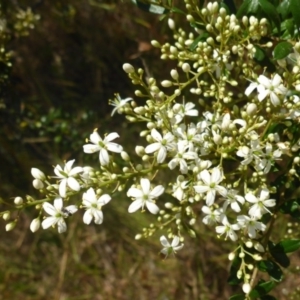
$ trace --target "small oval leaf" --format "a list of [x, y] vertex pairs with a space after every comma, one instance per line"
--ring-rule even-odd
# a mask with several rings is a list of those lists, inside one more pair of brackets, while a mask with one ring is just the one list
[[274, 59], [278, 60], [279, 59], [283, 59], [289, 55], [292, 51], [293, 47], [293, 45], [285, 41], [280, 43], [275, 47], [273, 55]]

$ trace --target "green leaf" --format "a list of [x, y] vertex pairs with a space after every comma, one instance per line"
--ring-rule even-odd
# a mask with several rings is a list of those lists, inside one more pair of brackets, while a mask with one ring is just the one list
[[263, 49], [256, 45], [254, 45], [256, 50], [255, 55], [254, 53], [254, 58], [258, 61], [263, 61], [265, 57], [266, 57], [265, 52]]
[[300, 26], [300, 1], [298, 0], [290, 0], [290, 10], [293, 16], [294, 21], [298, 29]]
[[281, 244], [276, 244], [276, 245], [270, 241], [269, 240], [268, 245], [270, 253], [276, 262], [280, 264], [282, 267], [286, 268], [289, 266], [290, 262], [290, 261], [285, 252], [283, 246], [279, 245]]
[[260, 261], [257, 265], [260, 271], [261, 270], [263, 272], [267, 272], [271, 277], [273, 279], [278, 282], [282, 280], [283, 276], [283, 272], [282, 271], [278, 265], [272, 261], [268, 260], [262, 260], [264, 261]]
[[233, 0], [223, 0], [222, 4], [224, 3], [227, 7], [229, 11], [229, 14], [236, 14], [236, 8], [235, 4]]
[[280, 247], [282, 247], [284, 252], [286, 253], [290, 253], [296, 251], [300, 248], [300, 241], [299, 239], [296, 239], [292, 240], [286, 240], [282, 241], [275, 246], [280, 245]]
[[276, 45], [273, 56], [276, 60], [285, 58], [286, 57], [292, 52], [293, 46], [293, 45], [285, 41], [282, 42]]
[[186, 15], [186, 13], [180, 9], [175, 7], [172, 7], [170, 11], [172, 12], [179, 13], [185, 15]]
[[266, 295], [264, 296], [263, 296], [259, 299], [264, 300], [276, 300], [278, 299], [271, 295]]
[[245, 295], [243, 294], [237, 294], [232, 296], [228, 299], [231, 300], [244, 300], [245, 299]]
[[170, 11], [169, 10], [161, 6], [152, 4], [148, 4], [143, 2], [139, 0], [131, 0], [136, 6], [142, 10], [152, 13], [157, 14], [165, 14]]
[[259, 284], [255, 286], [255, 288], [251, 291], [249, 295], [251, 299], [256, 299], [269, 293], [275, 286], [275, 282], [273, 281], [269, 281], [267, 282], [259, 283]]
[[251, 13], [254, 14], [258, 11], [259, 5], [259, 0], [247, 0], [243, 2], [238, 11], [236, 15], [237, 17], [238, 18], [244, 17], [243, 16]]
[[290, 0], [285, 0], [281, 2], [277, 8], [278, 13], [281, 15], [283, 20], [287, 18], [289, 13], [290, 13]]
[[262, 10], [267, 15], [268, 19], [274, 23], [278, 29], [279, 31], [280, 29], [280, 19], [279, 15], [276, 10], [275, 6], [266, 0], [258, 0]]
[[295, 213], [295, 212], [299, 212], [299, 204], [297, 200], [293, 199], [290, 200], [282, 204], [279, 209], [280, 209], [280, 212], [291, 215]]
[[190, 52], [191, 51], [194, 51], [197, 47], [199, 42], [202, 41], [206, 41], [206, 40], [209, 36], [210, 35], [206, 32], [204, 32], [198, 36], [189, 47]]

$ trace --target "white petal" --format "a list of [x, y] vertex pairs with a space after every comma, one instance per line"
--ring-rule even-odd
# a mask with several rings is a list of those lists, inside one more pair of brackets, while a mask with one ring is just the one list
[[56, 223], [58, 219], [55, 217], [47, 217], [47, 218], [43, 220], [42, 225], [43, 229], [46, 229], [56, 224]]
[[222, 181], [222, 179], [221, 172], [219, 168], [215, 168], [212, 170], [211, 181], [215, 183], [220, 183], [218, 182]]
[[108, 203], [111, 199], [111, 197], [107, 194], [102, 195], [99, 199], [98, 202], [101, 206], [102, 206]]
[[146, 178], [141, 178], [140, 182], [141, 184], [141, 188], [144, 194], [147, 195], [149, 194], [150, 190], [150, 181]]
[[162, 141], [162, 137], [160, 133], [154, 128], [153, 128], [151, 132], [151, 136], [152, 136], [154, 140], [161, 142]]
[[87, 144], [83, 146], [83, 149], [85, 153], [94, 153], [100, 150], [101, 148], [97, 145], [91, 144]]
[[171, 246], [169, 242], [168, 241], [165, 236], [161, 236], [160, 239], [161, 244], [165, 247], [167, 248]]
[[172, 247], [176, 247], [179, 243], [180, 240], [178, 236], [174, 236], [174, 237], [171, 244]]
[[146, 201], [146, 206], [151, 213], [153, 214], [157, 214], [159, 211], [159, 210], [158, 206], [154, 203], [150, 201]]
[[66, 163], [64, 169], [65, 172], [68, 173], [71, 171], [72, 167], [73, 163], [74, 165], [75, 160], [76, 159], [72, 160], [71, 160]]
[[115, 132], [109, 134], [104, 138], [104, 142], [109, 142], [117, 138], [119, 138], [119, 134]]
[[210, 187], [208, 186], [194, 186], [195, 191], [198, 193], [205, 193], [210, 190]]
[[281, 77], [277, 74], [276, 73], [272, 80], [272, 84], [274, 87], [278, 86], [281, 82]]
[[64, 177], [61, 173], [61, 171], [63, 171], [60, 165], [57, 165], [54, 169], [54, 173], [60, 178], [64, 178]]
[[211, 190], [207, 192], [206, 200], [206, 204], [207, 206], [211, 206], [214, 203], [216, 192], [215, 190]]
[[154, 187], [154, 188], [150, 193], [151, 198], [156, 198], [163, 194], [165, 189], [164, 188], [162, 185], [161, 185]]
[[159, 163], [163, 163], [166, 157], [167, 153], [167, 151], [165, 147], [161, 147], [158, 152], [157, 157], [157, 162]]
[[206, 185], [210, 185], [211, 181], [211, 177], [210, 173], [206, 170], [202, 170], [204, 171], [201, 171], [200, 176], [203, 181]]
[[53, 205], [47, 202], [43, 203], [43, 208], [49, 215], [54, 216], [57, 212]]
[[114, 143], [109, 143], [106, 145], [108, 150], [112, 152], [119, 153], [121, 153], [123, 151], [123, 147], [121, 145]]
[[79, 191], [80, 189], [80, 185], [76, 179], [72, 177], [70, 177], [67, 179], [67, 183], [70, 188], [75, 191]]
[[135, 212], [142, 207], [143, 203], [143, 200], [142, 199], [138, 199], [138, 200], [133, 201], [130, 205], [128, 209], [128, 212], [131, 213]]
[[272, 207], [276, 205], [276, 201], [273, 199], [268, 199], [270, 200], [266, 200], [263, 202], [264, 206], [268, 207]]
[[150, 153], [156, 152], [158, 150], [163, 146], [159, 143], [153, 143], [149, 145], [145, 148], [145, 152], [149, 154]]
[[66, 178], [62, 179], [62, 180], [59, 185], [59, 195], [64, 198], [65, 196], [66, 198], [66, 190], [67, 182], [67, 178]]
[[91, 209], [90, 209], [86, 210], [86, 211], [83, 216], [83, 222], [86, 224], [90, 224], [93, 218], [93, 216], [91, 212]]
[[83, 171], [83, 168], [78, 166], [78, 167], [73, 168], [69, 173], [68, 175], [71, 176], [73, 176]]
[[127, 192], [127, 196], [129, 197], [138, 198], [142, 198], [144, 194], [140, 189], [136, 188], [130, 188]]
[[54, 201], [54, 207], [55, 207], [57, 211], [61, 211], [61, 210], [63, 207], [63, 200], [60, 198], [56, 198]]
[[280, 103], [279, 97], [273, 92], [271, 92], [270, 95], [271, 102], [274, 106], [278, 106]]
[[102, 148], [99, 153], [99, 156], [100, 164], [103, 166], [107, 165], [109, 162], [109, 157], [108, 153], [106, 149]]
[[245, 91], [245, 95], [248, 96], [250, 95], [257, 86], [258, 84], [255, 82], [251, 82], [251, 83]]
[[259, 102], [260, 101], [264, 100], [269, 93], [269, 90], [263, 90], [259, 93], [258, 98]]
[[258, 201], [258, 199], [252, 194], [249, 193], [245, 195], [245, 198], [248, 202], [253, 203], [257, 203]]
[[67, 230], [67, 226], [64, 220], [62, 219], [63, 218], [59, 219], [57, 224], [58, 228], [58, 232], [61, 233], [65, 232]]
[[101, 210], [97, 210], [95, 211], [94, 212], [94, 223], [98, 225], [103, 223], [103, 212]]
[[95, 144], [98, 145], [99, 142], [102, 141], [102, 140], [99, 134], [95, 131], [90, 135], [90, 141]]

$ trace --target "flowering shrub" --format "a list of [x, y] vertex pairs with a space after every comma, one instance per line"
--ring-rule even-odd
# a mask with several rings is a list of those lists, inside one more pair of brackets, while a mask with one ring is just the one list
[[[245, 16], [250, 10], [246, 0], [237, 15], [231, 14], [216, 2], [200, 8], [192, 1], [186, 1], [186, 18], [193, 26], [192, 32], [187, 32], [177, 26], [173, 19], [168, 18], [168, 24], [173, 33], [174, 42], [162, 44], [152, 40], [152, 45], [161, 50], [161, 59], [176, 61], [169, 77], [158, 82], [155, 78], [145, 76], [143, 69], [136, 69], [126, 62], [122, 67], [134, 85], [140, 86], [135, 91], [136, 100], [130, 98], [122, 99], [118, 94], [111, 104], [115, 107], [112, 113], [122, 113], [130, 123], [144, 122], [146, 126], [139, 134], [145, 140], [144, 145], [135, 145], [135, 156], [115, 142], [120, 134], [93, 131], [83, 148], [84, 152], [95, 156], [95, 161], [99, 159], [99, 168], [74, 166], [75, 160], [67, 161], [63, 167], [58, 165], [53, 169], [56, 176], [44, 174], [41, 170], [32, 167], [33, 185], [42, 194], [38, 199], [27, 195], [25, 201], [20, 196], [14, 199], [15, 208], [1, 213], [7, 222], [6, 231], [11, 230], [17, 225], [19, 212], [33, 205], [37, 211], [37, 216], [30, 225], [31, 232], [56, 226], [59, 234], [67, 230], [66, 218], [83, 210], [83, 223], [103, 223], [103, 206], [114, 200], [114, 193], [123, 191], [128, 196], [128, 213], [144, 212], [157, 215], [157, 222], [137, 233], [136, 238], [149, 237], [159, 230], [166, 231], [160, 238], [163, 256], [174, 254], [184, 247], [185, 232], [195, 237], [195, 226], [201, 223], [218, 236], [232, 244], [232, 252], [228, 254], [232, 264], [229, 280], [229, 284], [241, 284], [244, 294], [233, 295], [230, 299], [263, 299], [283, 277], [281, 268], [289, 265], [287, 254], [300, 248], [300, 240], [279, 238], [273, 232], [276, 221], [288, 222], [290, 217], [299, 218], [299, 208], [300, 202], [296, 188], [298, 184], [300, 137], [299, 131], [300, 85], [300, 43], [295, 41], [297, 26], [280, 33], [277, 20]], [[258, 280], [259, 272], [268, 272], [270, 281]], [[263, 12], [271, 8], [258, 1]], [[77, 194], [81, 195], [82, 202], [76, 203]], [[161, 5], [161, 13], [165, 13], [167, 9]]]

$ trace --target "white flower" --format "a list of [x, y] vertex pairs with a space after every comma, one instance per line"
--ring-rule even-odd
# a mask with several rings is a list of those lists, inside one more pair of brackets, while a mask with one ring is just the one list
[[274, 161], [274, 160], [278, 160], [281, 156], [282, 152], [278, 149], [274, 151], [273, 150], [272, 144], [268, 143], [267, 142], [265, 149], [266, 151], [263, 158], [262, 158], [256, 166], [257, 169], [259, 170], [263, 170], [264, 174], [270, 173], [269, 172]]
[[186, 141], [179, 141], [177, 144], [177, 149], [176, 154], [172, 160], [168, 163], [168, 167], [172, 170], [178, 165], [180, 166], [180, 171], [182, 174], [186, 174], [188, 171], [188, 166], [186, 160], [194, 160], [198, 157], [197, 153], [192, 151], [186, 152], [186, 149], [188, 148], [188, 144], [187, 146]]
[[177, 103], [173, 106], [173, 110], [175, 114], [175, 116], [176, 124], [180, 123], [186, 115], [187, 116], [198, 116], [199, 113], [197, 109], [192, 109], [196, 106], [194, 105], [196, 104], [189, 102], [184, 105]]
[[186, 141], [185, 142], [188, 147], [189, 152], [190, 151], [194, 151], [195, 149], [194, 144], [200, 144], [202, 141], [203, 140], [201, 136], [198, 132], [198, 129], [195, 124], [192, 123], [190, 123], [187, 129], [185, 124], [180, 124], [176, 130], [176, 133], [182, 141]]
[[63, 200], [60, 198], [58, 198], [54, 200], [54, 205], [51, 204], [47, 202], [43, 203], [43, 207], [46, 212], [51, 216], [46, 218], [42, 221], [42, 225], [43, 229], [46, 229], [57, 224], [59, 233], [65, 232], [67, 228], [64, 218], [68, 217], [69, 215], [74, 213], [77, 211], [77, 207], [75, 205], [71, 205], [64, 208], [63, 207]]
[[207, 215], [202, 219], [203, 223], [209, 226], [213, 225], [217, 222], [220, 222], [221, 218], [224, 216], [223, 213], [222, 209], [213, 209], [211, 205], [211, 207], [205, 206], [203, 206], [202, 208], [202, 212]]
[[222, 220], [222, 222], [223, 226], [217, 226], [216, 228], [216, 232], [221, 235], [226, 234], [225, 239], [226, 240], [228, 236], [229, 236], [232, 241], [236, 241], [238, 237], [237, 236], [237, 235], [234, 231], [240, 230], [240, 226], [237, 224], [230, 224], [228, 221], [226, 216], [224, 216]]
[[281, 82], [282, 80], [280, 76], [281, 75], [275, 74], [276, 75], [272, 78], [274, 79], [269, 79], [265, 76], [264, 75], [260, 75], [257, 79], [258, 83], [254, 83], [252, 82], [245, 92], [245, 93], [248, 97], [252, 91], [256, 88], [257, 88], [258, 94], [258, 99], [259, 101], [263, 101], [267, 96], [270, 96], [271, 101], [274, 106], [276, 106], [280, 104], [280, 100], [278, 96], [279, 95], [284, 95], [286, 94], [288, 90], [283, 85]]
[[167, 155], [167, 151], [171, 151], [175, 148], [174, 137], [170, 132], [166, 133], [163, 138], [161, 135], [157, 130], [153, 128], [151, 131], [151, 135], [153, 139], [158, 142], [156, 142], [151, 144], [146, 147], [145, 150], [146, 153], [152, 153], [157, 151], [157, 162], [159, 163], [163, 163]]
[[123, 151], [123, 147], [118, 144], [110, 142], [119, 136], [116, 132], [108, 134], [103, 141], [99, 134], [95, 131], [90, 135], [90, 141], [94, 144], [88, 144], [83, 146], [84, 152], [87, 153], [93, 153], [99, 151], [99, 157], [100, 163], [103, 167], [109, 163], [109, 156], [108, 151], [114, 152], [116, 153], [120, 153]]
[[241, 196], [237, 195], [237, 191], [233, 189], [232, 189], [230, 190], [229, 190], [226, 196], [225, 201], [223, 207], [223, 208], [225, 212], [229, 204], [231, 208], [231, 209], [236, 212], [240, 212], [241, 211], [240, 204], [244, 205], [245, 199]]
[[89, 188], [83, 195], [83, 205], [86, 209], [86, 211], [84, 214], [83, 218], [83, 222], [86, 224], [90, 224], [93, 218], [94, 218], [95, 225], [96, 224], [100, 224], [104, 221], [103, 220], [102, 206], [108, 203], [111, 199], [111, 197], [107, 194], [102, 195], [98, 198], [93, 188]]
[[266, 225], [254, 219], [244, 215], [241, 215], [237, 217], [238, 224], [239, 223], [243, 229], [244, 228], [245, 228], [247, 232], [249, 237], [253, 239], [256, 238], [256, 231], [265, 231], [266, 227]]
[[165, 247], [161, 250], [161, 254], [162, 253], [167, 256], [171, 254], [176, 254], [176, 250], [177, 251], [183, 248], [184, 244], [182, 242], [180, 245], [180, 240], [178, 236], [174, 236], [172, 241], [171, 244], [169, 242], [165, 236], [161, 236], [160, 239], [160, 241], [163, 247]]
[[272, 213], [266, 208], [268, 207], [272, 207], [276, 205], [276, 203], [275, 199], [269, 199], [269, 193], [268, 189], [264, 188], [263, 188], [260, 193], [259, 199], [251, 193], [245, 194], [245, 198], [248, 202], [253, 203], [248, 213], [250, 217], [252, 217], [256, 219], [260, 219], [264, 213]]
[[164, 191], [164, 187], [161, 185], [157, 186], [151, 190], [150, 181], [147, 179], [142, 178], [140, 182], [141, 187], [139, 188], [132, 187], [128, 190], [127, 195], [129, 197], [135, 198], [135, 199], [130, 205], [128, 209], [129, 213], [132, 213], [136, 211], [141, 208], [142, 208], [143, 211], [145, 205], [152, 214], [157, 214], [159, 210], [158, 206], [155, 203], [154, 199], [160, 196]]
[[223, 179], [223, 175], [220, 169], [218, 168], [214, 168], [213, 167], [211, 175], [207, 170], [203, 170], [200, 174], [200, 177], [202, 180], [204, 184], [202, 185], [194, 186], [195, 191], [198, 193], [207, 193], [206, 198], [206, 204], [207, 206], [211, 206], [214, 202], [215, 198], [217, 192], [223, 196], [225, 197], [227, 193], [227, 189], [222, 186], [218, 185], [222, 180]]
[[244, 146], [240, 147], [238, 151], [237, 150], [237, 155], [244, 158], [244, 159], [241, 163], [242, 165], [246, 165], [252, 162], [253, 159], [255, 159], [258, 164], [260, 160], [259, 156], [263, 155], [262, 154], [261, 148], [259, 142], [259, 140], [251, 140], [250, 144], [251, 148]]
[[117, 94], [115, 99], [114, 100], [110, 100], [109, 103], [110, 105], [115, 106], [115, 107], [112, 112], [111, 115], [112, 117], [116, 111], [119, 112], [120, 108], [124, 106], [125, 106], [126, 103], [133, 100], [133, 99], [129, 97], [130, 98], [121, 99], [121, 97]]
[[173, 191], [172, 195], [177, 199], [180, 201], [182, 201], [184, 198], [185, 194], [184, 190], [187, 189], [188, 185], [188, 181], [184, 181], [180, 180], [182, 179], [180, 178], [184, 176], [178, 176], [177, 179], [176, 183], [174, 183], [172, 187]]
[[61, 179], [59, 186], [59, 193], [61, 197], [66, 197], [66, 192], [67, 186], [71, 189], [75, 191], [79, 191], [80, 189], [80, 185], [78, 181], [74, 178], [77, 174], [82, 172], [83, 171], [82, 167], [76, 167], [72, 169], [72, 166], [75, 161], [76, 160], [69, 160], [65, 165], [63, 170], [59, 164], [55, 167], [54, 171], [57, 176], [57, 178]]

